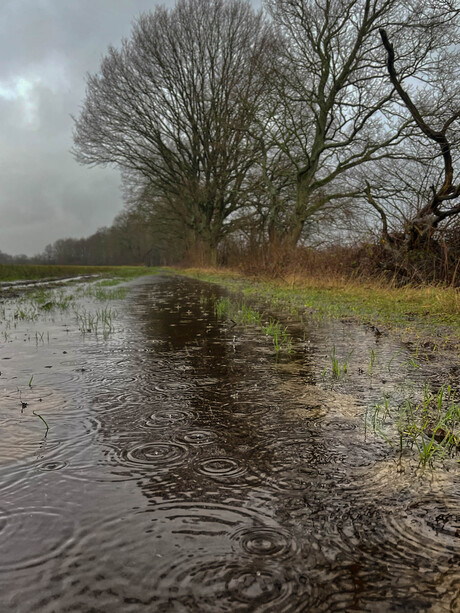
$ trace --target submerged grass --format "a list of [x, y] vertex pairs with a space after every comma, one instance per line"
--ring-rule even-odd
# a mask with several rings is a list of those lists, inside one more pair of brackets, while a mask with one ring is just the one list
[[116, 287], [113, 289], [106, 289], [106, 286], [102, 286], [99, 284], [95, 284], [97, 285], [82, 288], [81, 290], [77, 292], [77, 295], [85, 297], [93, 298], [99, 301], [104, 301], [119, 300], [125, 298], [128, 292], [128, 287]]
[[[159, 269], [136, 267], [119, 267], [113, 269], [119, 277], [96, 281], [86, 278], [84, 283], [76, 283], [70, 277], [68, 282], [55, 286], [48, 284], [40, 286], [32, 284], [17, 291], [15, 287], [6, 289], [0, 302], [0, 336], [2, 341], [9, 342], [16, 336], [18, 330], [22, 330], [24, 341], [31, 341], [34, 337], [37, 346], [50, 341], [50, 331], [40, 332], [29, 327], [41, 319], [54, 325], [57, 317], [62, 317], [69, 311], [74, 315], [75, 321], [81, 333], [107, 337], [115, 331], [114, 320], [117, 312], [109, 306], [110, 301], [124, 299], [130, 288], [125, 282], [131, 278], [147, 271], [151, 274], [158, 273]], [[66, 267], [66, 273], [82, 273], [82, 268]], [[95, 308], [88, 308], [88, 299], [92, 302], [102, 302], [102, 306]], [[57, 267], [59, 271], [63, 267]]]
[[236, 325], [250, 326], [253, 325], [260, 329], [263, 334], [272, 337], [274, 349], [277, 354], [282, 351], [290, 353], [292, 349], [292, 340], [285, 327], [277, 320], [271, 318], [266, 322], [264, 322], [264, 315], [259, 311], [254, 309], [249, 305], [243, 302], [234, 301], [227, 297], [218, 299], [215, 303], [215, 307], [216, 315], [220, 318], [227, 318]]
[[79, 312], [75, 311], [75, 316], [79, 329], [82, 334], [93, 333], [97, 336], [101, 331], [104, 336], [107, 336], [115, 330], [113, 319], [114, 320], [117, 314], [115, 311], [107, 307], [105, 307], [92, 312], [85, 309]]
[[58, 309], [62, 311], [66, 311], [72, 303], [75, 297], [64, 288], [52, 289], [39, 288], [27, 294], [27, 299], [33, 304], [37, 305], [40, 310], [45, 311], [50, 311], [54, 309]]
[[[41, 286], [33, 284], [19, 288], [7, 286], [2, 292], [0, 307], [0, 325], [4, 328], [0, 333], [6, 343], [10, 340], [9, 330], [14, 330], [20, 322], [35, 322], [46, 313], [53, 322], [56, 312], [66, 312], [71, 306], [81, 330], [85, 332], [101, 331], [106, 335], [113, 331], [112, 317], [114, 313], [106, 305], [92, 316], [81, 306], [80, 299], [88, 298], [104, 303], [125, 298], [129, 290], [128, 286], [119, 286], [124, 282], [141, 275], [152, 275], [161, 272], [159, 268], [135, 267], [86, 267], [64, 266], [11, 266], [1, 265], [0, 270], [0, 280], [18, 278], [22, 280], [44, 279], [49, 280], [66, 278], [66, 283], [55, 286], [47, 284]], [[87, 277], [95, 275], [112, 276], [95, 282]], [[36, 341], [44, 342], [44, 333], [36, 333]], [[71, 278], [75, 275], [84, 276], [84, 279]], [[79, 280], [86, 283], [75, 283]]]
[[[350, 358], [353, 353], [353, 350], [349, 352], [344, 361], [342, 363], [339, 359], [336, 354], [336, 349], [334, 344], [332, 351], [330, 355], [331, 367], [331, 373], [333, 378], [338, 379], [344, 375], [348, 372]], [[323, 370], [323, 375], [327, 374], [326, 373], [327, 369]]]
[[435, 460], [439, 460], [460, 450], [460, 403], [456, 398], [455, 391], [448, 385], [442, 385], [435, 393], [427, 382], [420, 394], [412, 394], [392, 406], [391, 398], [385, 396], [382, 403], [376, 405], [370, 415], [370, 424], [373, 430], [383, 436], [392, 447], [399, 448], [401, 453], [406, 446], [417, 451], [421, 466], [433, 465]]
[[[408, 343], [411, 355], [402, 362], [395, 359], [405, 350], [401, 348], [385, 361], [372, 347], [366, 366], [357, 370], [362, 374], [366, 371], [373, 381], [378, 365], [392, 374], [396, 368], [411, 371], [420, 371], [419, 380], [427, 354], [443, 350], [460, 351], [460, 295], [457, 289], [435, 286], [398, 288], [383, 284], [335, 279], [299, 278], [293, 282], [286, 280], [251, 279], [230, 271], [187, 269], [175, 272], [224, 286], [240, 296], [259, 301], [268, 308], [296, 315], [300, 321], [320, 321], [327, 318], [366, 324], [377, 336], [388, 333]], [[460, 404], [450, 386], [446, 383], [433, 391], [428, 384], [419, 389], [396, 390], [367, 412], [365, 422], [366, 429], [371, 428], [401, 453], [409, 447], [416, 452], [422, 466], [432, 466], [435, 462], [455, 455], [460, 449]], [[329, 354], [329, 362], [322, 374], [337, 380], [347, 374], [352, 353], [338, 355], [334, 345]]]
[[292, 349], [292, 339], [288, 332], [286, 327], [282, 325], [279, 321], [274, 319], [270, 319], [267, 325], [262, 326], [262, 332], [268, 336], [272, 337], [275, 350], [277, 353], [283, 350], [287, 353], [291, 353]]
[[261, 326], [262, 322], [263, 314], [242, 302], [232, 301], [230, 298], [226, 297], [225, 298], [221, 298], [216, 301], [215, 306], [216, 315], [220, 318], [227, 318], [237, 325], [256, 325]]
[[47, 422], [43, 417], [43, 416], [38, 413], [34, 411], [32, 411], [33, 415], [34, 415], [40, 419], [45, 425], [46, 429], [46, 433], [48, 432], [49, 428], [49, 426]]
[[445, 348], [460, 350], [460, 291], [455, 288], [438, 286], [406, 287], [400, 288], [384, 283], [337, 278], [295, 277], [277, 280], [246, 277], [234, 271], [197, 269], [174, 269], [174, 272], [216, 283], [247, 296], [264, 300], [273, 309], [280, 309], [299, 316], [315, 319], [332, 318], [366, 323], [376, 328], [376, 334], [384, 330], [393, 332], [405, 341], [411, 341], [416, 349], [434, 351]]

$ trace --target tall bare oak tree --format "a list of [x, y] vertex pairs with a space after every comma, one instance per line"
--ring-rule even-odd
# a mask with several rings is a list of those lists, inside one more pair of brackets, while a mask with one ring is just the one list
[[271, 27], [260, 13], [255, 13], [249, 3], [242, 0], [180, 0], [172, 10], [159, 7], [154, 12], [142, 15], [136, 22], [130, 39], [124, 41], [120, 50], [110, 47], [98, 74], [88, 76], [86, 98], [79, 117], [75, 121], [74, 144], [75, 158], [84, 165], [115, 165], [131, 180], [136, 178], [159, 198], [189, 227], [195, 243], [205, 251], [208, 258], [214, 259], [218, 243], [230, 229], [237, 211], [243, 204], [246, 179], [257, 155], [257, 142], [249, 137], [249, 131], [262, 104], [269, 84], [275, 39]]
[[422, 3], [414, 0], [267, 0], [268, 9], [285, 36], [284, 52], [277, 81], [278, 106], [271, 123], [272, 142], [290, 157], [297, 186], [297, 197], [290, 210], [290, 219], [286, 232], [286, 241], [293, 245], [298, 243], [307, 219], [326, 206], [356, 197], [364, 191], [364, 181], [357, 171], [370, 163], [394, 155], [399, 157], [398, 147], [413, 131], [413, 117], [407, 113], [388, 78], [385, 55], [382, 51], [379, 29], [385, 27], [400, 47], [401, 68], [399, 77], [401, 82], [407, 80], [427, 62], [431, 62], [430, 53], [436, 45], [444, 46], [452, 42], [451, 38], [442, 39], [454, 10], [448, 1]]

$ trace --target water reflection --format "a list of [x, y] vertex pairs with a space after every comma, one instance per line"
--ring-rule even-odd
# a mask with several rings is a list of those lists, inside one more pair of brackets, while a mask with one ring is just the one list
[[[333, 390], [322, 384], [321, 375], [331, 342], [343, 353], [354, 343], [364, 371], [365, 353], [378, 342], [378, 359], [389, 361], [400, 348], [368, 331], [338, 324], [311, 326], [307, 349], [297, 346], [291, 359], [279, 364], [273, 357], [269, 341], [254, 330], [235, 329], [216, 319], [213, 305], [219, 289], [187, 279], [156, 278], [137, 282], [129, 299], [118, 305], [122, 324], [116, 334], [104, 341], [73, 338], [64, 361], [44, 383], [52, 391], [46, 408], [54, 417], [46, 452], [34, 456], [35, 433], [30, 427], [20, 443], [21, 423], [8, 423], [8, 397], [2, 414], [9, 439], [22, 449], [14, 462], [5, 454], [3, 510], [0, 514], [0, 541], [4, 554], [0, 568], [0, 602], [4, 610], [25, 611], [238, 611], [454, 611], [460, 599], [459, 546], [460, 535], [458, 475], [441, 471], [434, 482], [396, 464], [394, 451], [384, 442], [364, 436], [363, 419], [367, 400], [381, 393], [381, 385], [397, 385], [404, 377], [401, 354], [395, 373], [385, 372], [385, 384], [356, 374], [354, 395], [339, 382]], [[48, 363], [55, 347], [42, 347], [33, 358]], [[23, 371], [31, 370], [24, 353]]]

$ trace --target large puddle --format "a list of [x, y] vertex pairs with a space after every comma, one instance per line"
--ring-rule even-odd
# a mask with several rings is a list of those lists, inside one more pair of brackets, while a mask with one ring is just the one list
[[[302, 331], [291, 355], [276, 359], [270, 339], [255, 330], [217, 319], [214, 305], [219, 288], [183, 278], [154, 277], [136, 281], [127, 298], [108, 305], [118, 313], [108, 327], [92, 328], [90, 313], [102, 308], [87, 298], [79, 324], [71, 310], [45, 310], [33, 319], [5, 301], [1, 328], [0, 383], [0, 610], [9, 612], [114, 611], [197, 612], [460, 611], [460, 479], [455, 458], [436, 471], [420, 470], [409, 452], [402, 460], [386, 442], [365, 427], [366, 408], [382, 400], [382, 394], [429, 379], [458, 376], [458, 364], [411, 366], [409, 351], [374, 331], [344, 323], [313, 323]], [[339, 356], [351, 354], [349, 375], [334, 382], [325, 372], [333, 345]]]

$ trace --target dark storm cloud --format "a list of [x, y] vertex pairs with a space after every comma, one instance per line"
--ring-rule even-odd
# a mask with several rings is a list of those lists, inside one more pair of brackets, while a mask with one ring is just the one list
[[119, 45], [121, 38], [129, 36], [132, 22], [140, 12], [155, 9], [155, 0], [2, 0], [0, 7], [0, 250], [11, 254], [24, 253], [30, 255], [42, 251], [46, 244], [59, 238], [89, 235], [102, 225], [109, 225], [123, 205], [119, 189], [120, 177], [116, 170], [82, 168], [77, 165], [69, 152], [72, 145], [72, 122], [70, 115], [76, 115], [84, 97], [86, 72], [96, 72], [109, 44]]

